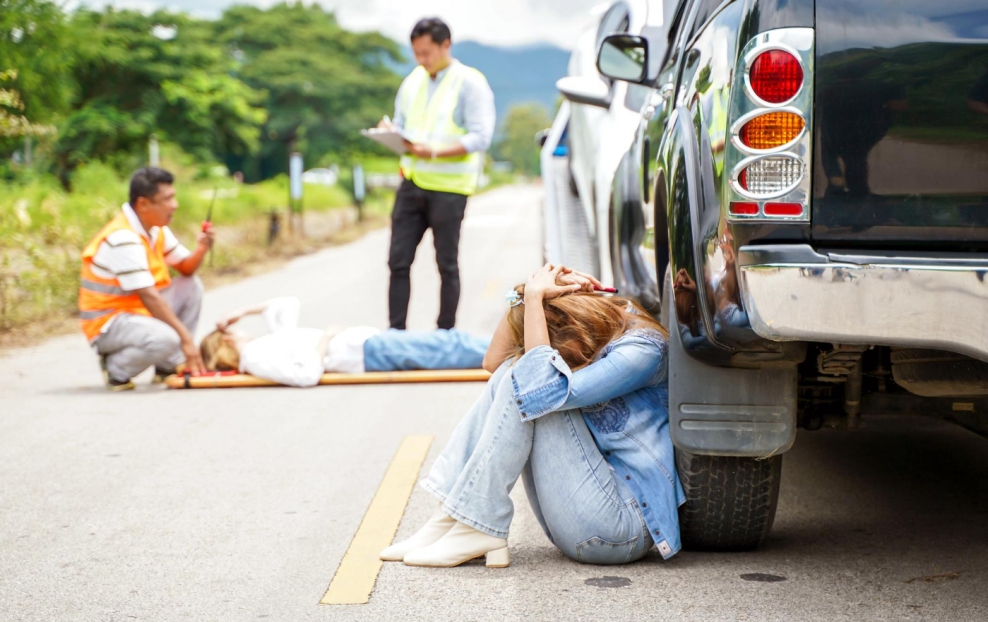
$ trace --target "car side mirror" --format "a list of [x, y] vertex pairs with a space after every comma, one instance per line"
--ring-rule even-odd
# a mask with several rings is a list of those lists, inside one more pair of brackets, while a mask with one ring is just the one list
[[556, 87], [566, 99], [574, 103], [604, 108], [609, 108], [611, 101], [611, 89], [603, 81], [596, 77], [586, 76], [572, 76], [562, 78], [556, 82]]
[[597, 64], [598, 71], [603, 75], [613, 79], [629, 82], [638, 83], [645, 79], [648, 65], [648, 47], [647, 40], [639, 36], [624, 34], [612, 34], [605, 37], [602, 42], [598, 53]]

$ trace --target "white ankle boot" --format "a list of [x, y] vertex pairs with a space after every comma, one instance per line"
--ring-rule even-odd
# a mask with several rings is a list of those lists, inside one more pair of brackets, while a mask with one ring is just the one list
[[470, 560], [485, 556], [487, 567], [501, 568], [509, 566], [509, 557], [506, 539], [494, 537], [479, 531], [461, 522], [456, 522], [454, 526], [436, 542], [430, 545], [409, 551], [404, 556], [404, 564], [411, 566], [442, 567], [453, 567]]
[[384, 561], [402, 561], [407, 553], [411, 550], [428, 546], [436, 542], [454, 526], [457, 521], [441, 511], [431, 517], [423, 527], [409, 538], [399, 543], [393, 544], [382, 551], [379, 558]]

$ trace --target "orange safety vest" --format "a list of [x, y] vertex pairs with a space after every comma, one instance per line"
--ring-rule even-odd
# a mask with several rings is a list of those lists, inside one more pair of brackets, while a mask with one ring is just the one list
[[[104, 325], [112, 318], [121, 313], [128, 313], [147, 316], [151, 315], [136, 293], [124, 291], [116, 278], [107, 279], [96, 274], [92, 269], [93, 259], [102, 243], [114, 232], [123, 229], [132, 229], [125, 214], [121, 212], [102, 229], [82, 251], [81, 283], [79, 293], [79, 307], [82, 330], [90, 343], [99, 336]], [[159, 231], [153, 248], [145, 236], [138, 235], [145, 248], [150, 271], [155, 280], [155, 286], [159, 290], [170, 285], [171, 277], [165, 260], [164, 245], [164, 235]]]

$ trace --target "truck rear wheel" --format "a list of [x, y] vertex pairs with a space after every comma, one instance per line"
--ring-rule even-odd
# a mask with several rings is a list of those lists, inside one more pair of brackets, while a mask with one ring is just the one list
[[686, 503], [678, 509], [683, 546], [690, 550], [725, 551], [753, 550], [762, 544], [770, 532], [775, 516], [781, 479], [782, 455], [761, 459], [754, 458], [701, 455], [676, 450], [676, 459], [679, 475], [686, 494]]

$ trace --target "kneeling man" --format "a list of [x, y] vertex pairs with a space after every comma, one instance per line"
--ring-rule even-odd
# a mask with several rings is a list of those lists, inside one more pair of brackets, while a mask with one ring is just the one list
[[[130, 181], [129, 201], [83, 250], [79, 307], [83, 332], [99, 355], [108, 389], [118, 391], [134, 388], [132, 378], [153, 365], [158, 377], [172, 373], [184, 361], [190, 372], [198, 373], [203, 370], [201, 356], [193, 338], [200, 312], [203, 290], [200, 278], [193, 276], [213, 242], [214, 235], [208, 224], [198, 236], [196, 248], [191, 252], [179, 242], [167, 226], [178, 207], [172, 174], [162, 169], [146, 167], [135, 172]], [[174, 268], [181, 276], [171, 279], [169, 267]]]

